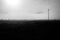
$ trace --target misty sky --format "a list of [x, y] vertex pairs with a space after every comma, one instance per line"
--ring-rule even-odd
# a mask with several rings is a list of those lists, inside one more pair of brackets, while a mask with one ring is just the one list
[[0, 18], [13, 18], [11, 19], [15, 18], [19, 19], [23, 18], [24, 20], [24, 18], [31, 19], [48, 19], [48, 9], [50, 9], [49, 12], [49, 18], [52, 19], [60, 19], [59, 16], [60, 18], [60, 11], [59, 7], [60, 5], [59, 0], [23, 0], [21, 4], [19, 4], [19, 6], [15, 8], [13, 6], [13, 8], [5, 5], [4, 2], [5, 4], [4, 0], [3, 3], [1, 0], [1, 4], [0, 5], [1, 5], [0, 10]]

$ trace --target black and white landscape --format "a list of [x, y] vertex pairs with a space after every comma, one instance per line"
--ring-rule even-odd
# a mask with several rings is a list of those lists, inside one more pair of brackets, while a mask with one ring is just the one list
[[10, 39], [15, 40], [22, 40], [20, 39], [25, 40], [52, 40], [50, 39], [55, 40], [56, 40], [57, 36], [56, 35], [56, 27], [59, 27], [60, 25], [59, 21], [56, 20], [60, 20], [60, 9], [59, 8], [60, 4], [60, 0], [0, 0], [0, 39], [5, 40], [12, 40]]

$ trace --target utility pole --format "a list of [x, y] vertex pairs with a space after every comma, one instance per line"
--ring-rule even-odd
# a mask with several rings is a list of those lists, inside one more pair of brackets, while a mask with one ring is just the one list
[[48, 21], [49, 19], [49, 11], [50, 11], [48, 7]]

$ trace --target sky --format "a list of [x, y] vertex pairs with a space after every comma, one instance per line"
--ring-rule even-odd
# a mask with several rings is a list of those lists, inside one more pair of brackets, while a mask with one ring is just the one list
[[60, 0], [49, 0], [49, 4], [50, 12], [50, 19], [59, 19], [60, 21]]
[[[48, 8], [49, 10], [49, 19], [60, 19], [60, 10], [59, 12], [60, 8], [59, 10], [60, 3], [59, 5], [59, 0], [23, 0], [19, 2], [18, 6], [15, 6], [11, 7], [10, 5], [6, 5], [4, 0], [1, 4], [1, 7], [0, 8], [2, 7], [2, 9], [0, 9], [0, 17], [3, 18], [7, 18], [14, 19], [18, 18], [16, 19], [27, 19], [25, 18], [30, 19], [48, 19]], [[2, 15], [4, 16], [1, 16]]]

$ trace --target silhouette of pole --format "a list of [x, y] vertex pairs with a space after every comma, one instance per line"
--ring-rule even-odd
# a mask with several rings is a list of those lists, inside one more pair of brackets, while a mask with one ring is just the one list
[[49, 8], [48, 10], [48, 21], [49, 19]]

